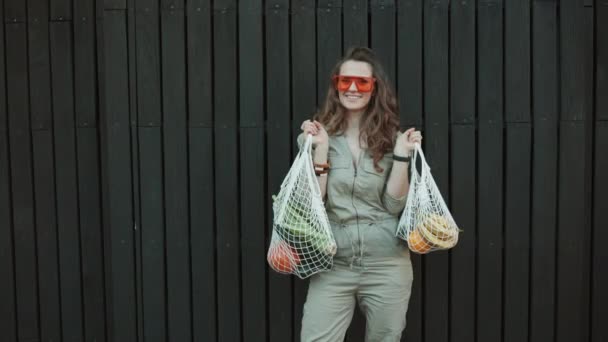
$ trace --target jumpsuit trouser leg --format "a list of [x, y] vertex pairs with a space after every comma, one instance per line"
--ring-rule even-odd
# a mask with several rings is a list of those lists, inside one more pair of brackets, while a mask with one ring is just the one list
[[409, 300], [413, 278], [412, 266], [409, 258], [383, 258], [378, 260], [367, 259], [364, 267], [358, 266], [351, 267], [340, 263], [335, 263], [331, 271], [319, 273], [311, 277], [303, 315], [301, 338], [301, 342], [342, 342], [351, 322], [357, 300], [367, 320], [366, 335], [365, 342], [386, 342], [399, 341], [406, 322], [405, 317]]

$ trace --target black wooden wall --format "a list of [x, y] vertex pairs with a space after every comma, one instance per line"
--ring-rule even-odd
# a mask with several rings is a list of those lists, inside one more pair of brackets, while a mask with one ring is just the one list
[[[414, 258], [415, 284], [403, 341], [608, 342], [607, 250], [602, 243], [608, 239], [608, 156], [608, 2], [604, 0], [78, 0], [1, 0], [0, 53], [0, 322], [0, 341], [297, 341], [307, 282], [270, 272], [264, 260], [272, 219], [270, 196], [276, 193], [293, 157], [299, 125], [323, 102], [332, 65], [350, 45], [369, 45], [379, 54], [398, 92], [402, 126], [422, 128], [431, 169], [464, 232], [455, 250]], [[346, 340], [362, 341], [366, 322], [357, 313]]]

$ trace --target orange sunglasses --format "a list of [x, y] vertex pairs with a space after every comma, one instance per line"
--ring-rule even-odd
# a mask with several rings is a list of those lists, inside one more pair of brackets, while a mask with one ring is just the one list
[[353, 82], [355, 83], [358, 92], [365, 93], [373, 91], [376, 79], [372, 77], [353, 76], [343, 75], [334, 75], [332, 78], [336, 89], [341, 92], [345, 92], [349, 90]]

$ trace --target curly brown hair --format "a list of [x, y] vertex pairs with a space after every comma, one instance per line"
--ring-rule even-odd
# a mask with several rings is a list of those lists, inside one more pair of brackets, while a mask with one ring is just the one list
[[383, 67], [373, 51], [365, 47], [351, 47], [341, 60], [336, 64], [332, 70], [325, 102], [321, 111], [315, 114], [315, 119], [323, 124], [329, 135], [343, 134], [347, 127], [346, 109], [341, 104], [338, 92], [335, 88], [331, 79], [334, 75], [338, 75], [343, 64], [347, 61], [356, 61], [365, 62], [371, 65], [373, 76], [377, 80], [369, 103], [361, 119], [360, 139], [366, 142], [372, 156], [376, 170], [383, 171], [378, 164], [385, 154], [393, 149], [396, 135], [399, 129], [398, 104]]

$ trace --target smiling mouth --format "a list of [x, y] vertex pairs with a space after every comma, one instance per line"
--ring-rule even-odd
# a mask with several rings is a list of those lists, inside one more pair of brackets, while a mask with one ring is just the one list
[[358, 99], [362, 98], [362, 96], [357, 94], [346, 94], [346, 92], [343, 96], [349, 99]]

